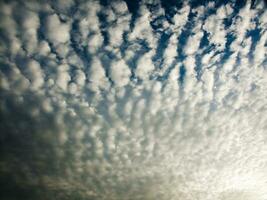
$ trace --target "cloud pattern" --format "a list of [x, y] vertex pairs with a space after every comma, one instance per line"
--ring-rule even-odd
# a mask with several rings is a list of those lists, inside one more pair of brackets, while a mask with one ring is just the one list
[[1, 1], [0, 10], [0, 129], [1, 155], [0, 160], [1, 194], [4, 199], [52, 199], [135, 200], [159, 199], [164, 200], [235, 200], [267, 200], [267, 195], [267, 92], [267, 46], [267, 14], [263, 1], [229, 1], [229, 3], [196, 1], [173, 2], [165, 1], [87, 1], [62, 0], [50, 1], [24, 1]]

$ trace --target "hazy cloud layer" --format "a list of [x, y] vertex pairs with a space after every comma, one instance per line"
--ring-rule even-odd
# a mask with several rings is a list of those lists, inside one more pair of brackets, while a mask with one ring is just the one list
[[172, 5], [165, 1], [143, 1], [138, 4], [128, 1], [58, 1], [0, 1], [0, 141], [1, 151], [0, 164], [1, 194], [4, 199], [52, 199], [135, 200], [196, 200], [267, 200], [267, 58], [267, 12], [263, 1], [255, 1], [242, 4], [231, 1], [226, 4], [210, 2], [186, 1], [181, 4]]

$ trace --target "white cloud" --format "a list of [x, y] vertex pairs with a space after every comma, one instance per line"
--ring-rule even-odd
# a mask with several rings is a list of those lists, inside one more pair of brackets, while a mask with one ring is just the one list
[[186, 93], [186, 98], [191, 98], [191, 95], [194, 90], [196, 84], [196, 74], [195, 70], [196, 62], [194, 57], [193, 56], [189, 56], [185, 59], [184, 64], [186, 70], [185, 79], [185, 83], [184, 90]]
[[5, 37], [8, 41], [8, 43], [3, 43], [3, 46], [1, 43], [1, 52], [3, 53], [7, 51], [11, 53], [12, 55], [16, 55], [19, 51], [21, 47], [21, 42], [17, 37], [18, 33], [17, 32], [17, 24], [12, 15], [14, 5], [10, 5], [6, 3], [1, 2], [0, 7], [2, 16], [1, 17], [0, 26], [3, 31], [2, 33], [3, 33]]
[[226, 38], [226, 32], [224, 27], [223, 20], [226, 16], [225, 15], [227, 14], [217, 12], [216, 14], [212, 15], [209, 16], [205, 21], [204, 26], [203, 24], [203, 29], [209, 33], [209, 42], [213, 43], [215, 44], [217, 49], [219, 50], [223, 50], [225, 48]]
[[36, 51], [38, 39], [37, 38], [37, 32], [40, 24], [38, 15], [36, 13], [32, 12], [25, 12], [23, 17], [23, 21], [22, 25], [24, 30], [23, 33], [22, 38], [23, 36], [23, 42], [27, 51], [31, 54], [35, 52]]
[[189, 37], [185, 48], [184, 49], [185, 54], [187, 55], [191, 55], [196, 53], [199, 48], [200, 43], [201, 39], [203, 36], [203, 32], [198, 29], [200, 31], [195, 34]]
[[183, 28], [187, 21], [190, 10], [190, 6], [186, 4], [185, 3], [184, 7], [175, 14], [172, 20], [174, 22], [173, 31], [178, 32], [179, 35], [180, 33], [182, 28]]
[[202, 6], [197, 8], [196, 9], [197, 13], [196, 17], [192, 20], [192, 23], [194, 23], [194, 27], [189, 31], [192, 33], [188, 38], [185, 46], [183, 52], [184, 50], [184, 54], [190, 56], [196, 54], [201, 42], [201, 40], [204, 34], [201, 28], [203, 24], [202, 20], [201, 18], [203, 14], [201, 10], [203, 10]]
[[250, 5], [248, 4], [246, 4], [246, 6], [240, 10], [238, 14], [234, 19], [234, 21], [230, 30], [232, 29], [233, 32], [232, 32], [235, 37], [236, 35], [236, 38], [232, 43], [230, 48], [234, 51], [238, 51], [241, 47], [241, 44], [244, 39], [245, 39], [247, 31], [254, 29], [255, 27], [255, 21], [254, 23], [255, 17], [255, 12], [254, 10], [250, 10]]
[[[83, 64], [84, 66], [83, 62], [79, 56], [73, 51], [72, 51], [66, 56], [66, 60], [69, 65], [73, 65], [79, 68], [83, 68]], [[66, 48], [66, 52], [67, 50], [69, 48]]]
[[210, 63], [211, 59], [214, 54], [214, 52], [212, 51], [208, 53], [203, 55], [202, 60], [201, 59], [202, 62], [203, 67], [204, 66], [208, 66]]
[[81, 43], [82, 41], [86, 46], [87, 44], [87, 49], [89, 53], [94, 54], [96, 53], [98, 49], [102, 46], [103, 40], [103, 36], [102, 38], [100, 27], [100, 23], [98, 17], [98, 13], [100, 12], [101, 8], [101, 7], [97, 1], [87, 1], [80, 5], [80, 9], [84, 11], [85, 14], [79, 22], [79, 29], [82, 39]]
[[61, 88], [64, 91], [68, 90], [67, 89], [68, 84], [70, 80], [69, 71], [68, 73], [69, 67], [69, 66], [65, 64], [61, 65], [59, 65], [57, 69], [57, 76], [56, 83], [60, 89]]
[[44, 80], [43, 73], [41, 67], [39, 63], [33, 60], [32, 60], [25, 66], [26, 68], [26, 75], [28, 79], [29, 79], [31, 83], [31, 87], [35, 90], [39, 89], [43, 86]]
[[174, 34], [170, 37], [168, 45], [164, 52], [163, 58], [164, 60], [162, 69], [163, 73], [172, 63], [173, 62], [175, 61], [175, 57], [177, 56], [177, 49], [178, 39], [176, 34]]
[[81, 70], [77, 70], [76, 74], [76, 78], [75, 79], [77, 84], [81, 86], [83, 86], [85, 84], [86, 78], [86, 77], [83, 71]]
[[116, 61], [112, 62], [111, 67], [111, 75], [110, 73], [111, 78], [114, 82], [116, 86], [121, 87], [127, 85], [129, 83], [131, 72], [130, 70], [124, 61], [125, 60], [118, 60], [120, 61]]
[[106, 89], [109, 87], [109, 83], [107, 77], [105, 76], [105, 72], [102, 65], [100, 61], [96, 56], [95, 58], [93, 58], [88, 74], [88, 78], [90, 82], [88, 86], [92, 91], [96, 92], [100, 92], [99, 88], [100, 89]]
[[145, 5], [141, 5], [139, 9], [139, 16], [136, 20], [133, 30], [129, 35], [129, 38], [127, 38], [131, 41], [134, 41], [139, 39], [144, 40], [147, 42], [150, 48], [154, 49], [156, 46], [157, 39], [153, 33], [153, 30], [150, 24], [150, 18], [151, 18], [150, 14], [151, 14], [150, 12]]
[[48, 16], [46, 20], [46, 30], [47, 30], [46, 34], [49, 40], [55, 44], [56, 45], [60, 43], [64, 43], [68, 42], [70, 38], [69, 33], [69, 28], [70, 30], [69, 24], [61, 22], [57, 15], [55, 14]]
[[115, 48], [120, 46], [123, 41], [123, 33], [124, 33], [129, 30], [129, 28], [131, 16], [128, 11], [127, 6], [125, 2], [115, 2], [117, 3], [113, 3], [111, 6], [112, 9], [108, 9], [107, 12], [107, 20], [110, 24], [109, 29], [108, 27], [109, 40], [111, 47], [113, 47]]
[[41, 41], [39, 44], [38, 48], [37, 52], [38, 51], [40, 55], [42, 55], [47, 56], [50, 52], [50, 48], [47, 42], [45, 41]]
[[256, 65], [260, 65], [264, 60], [266, 58], [267, 52], [266, 54], [267, 50], [266, 44], [267, 36], [267, 32], [263, 32], [255, 48], [254, 55], [254, 62]]
[[88, 43], [88, 52], [92, 54], [96, 53], [97, 50], [102, 46], [103, 42], [103, 37], [98, 33], [99, 34], [95, 34], [90, 37], [89, 36]]
[[[169, 199], [206, 200], [235, 199], [266, 200], [267, 179], [266, 158], [267, 153], [265, 132], [267, 120], [266, 115], [267, 82], [266, 73], [266, 37], [264, 13], [256, 17], [261, 8], [251, 9], [247, 5], [236, 15], [231, 3], [216, 9], [215, 2], [195, 8], [186, 3], [171, 17], [164, 16], [170, 11], [161, 8], [159, 2], [142, 3], [134, 22], [124, 2], [114, 1], [108, 5], [109, 11], [97, 1], [69, 1], [64, 5], [58, 1], [53, 6], [49, 3], [25, 3], [25, 15], [20, 25], [15, 13], [20, 11], [20, 3], [2, 3], [0, 25], [4, 35], [0, 35], [1, 48], [0, 91], [1, 139], [2, 149], [11, 159], [0, 158], [1, 169], [0, 175], [10, 175], [19, 187], [20, 183], [30, 191], [34, 188], [40, 189], [40, 195], [45, 194], [48, 198], [55, 193], [62, 195], [62, 199], [75, 197], [98, 200], [153, 199], [165, 200]], [[165, 50], [161, 52], [159, 39], [163, 31], [171, 35]], [[200, 43], [204, 34], [202, 28], [209, 33], [209, 44], [200, 50]], [[257, 27], [260, 31], [259, 38], [247, 37], [246, 32]], [[163, 25], [161, 30], [154, 31], [150, 23], [158, 18]], [[230, 29], [226, 30], [223, 20], [233, 14], [234, 19]], [[229, 50], [225, 48], [229, 34], [233, 34], [235, 38]], [[190, 34], [184, 46], [180, 46], [181, 33]], [[110, 37], [108, 46], [104, 46], [102, 33], [106, 31]], [[108, 23], [104, 24], [99, 18], [99, 12], [106, 14]], [[44, 29], [39, 29], [43, 22], [41, 11], [46, 13]], [[162, 60], [163, 70], [158, 69], [155, 60]], [[71, 30], [73, 21], [78, 24], [77, 30]], [[24, 146], [30, 153], [30, 159], [26, 156]], [[133, 21], [133, 31], [128, 27]], [[30, 198], [40, 198], [31, 193]], [[185, 67], [185, 75], [181, 71], [181, 67]], [[131, 72], [137, 79], [131, 80]], [[188, 21], [190, 11], [192, 20]], [[125, 32], [125, 41], [121, 38]], [[32, 167], [41, 169], [32, 171]], [[24, 179], [18, 179], [22, 173]], [[184, 54], [180, 56], [180, 48]], [[76, 8], [70, 8], [75, 4]]]
[[86, 16], [80, 21], [79, 25], [81, 30], [80, 30], [84, 38], [86, 38], [87, 37], [89, 32], [93, 32], [98, 33], [99, 31], [99, 21], [97, 17], [96, 17], [99, 10], [100, 9], [98, 4], [94, 4], [90, 5], [89, 3], [89, 7], [92, 9], [89, 9]]
[[[23, 75], [16, 65], [9, 63], [4, 63], [7, 64], [9, 66], [9, 70], [8, 73], [5, 73], [6, 77], [3, 79], [4, 83], [4, 89], [12, 90], [15, 94], [19, 94], [23, 92], [29, 88], [30, 84], [29, 80], [24, 76]], [[5, 80], [7, 81], [5, 84]]]
[[148, 76], [152, 74], [152, 73], [155, 68], [154, 64], [153, 64], [151, 56], [152, 58], [152, 56], [150, 52], [148, 53], [147, 53], [139, 59], [137, 63], [137, 67], [135, 73], [136, 75], [142, 79], [147, 79], [150, 77]]

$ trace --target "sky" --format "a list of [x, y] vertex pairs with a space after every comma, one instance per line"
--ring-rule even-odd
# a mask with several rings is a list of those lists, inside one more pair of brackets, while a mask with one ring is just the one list
[[48, 199], [63, 200], [246, 200], [267, 200], [267, 19], [266, 2], [262, 0], [232, 0], [226, 1], [190, 0], [186, 1], [170, 0], [144, 0], [140, 1], [126, 0], [49, 0], [45, 1], [1, 0], [0, 7], [0, 198], [7, 200], [44, 200]]

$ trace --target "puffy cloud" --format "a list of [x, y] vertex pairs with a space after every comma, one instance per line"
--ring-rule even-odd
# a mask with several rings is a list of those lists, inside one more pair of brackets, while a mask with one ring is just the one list
[[95, 54], [100, 47], [102, 46], [103, 40], [103, 36], [101, 35], [100, 24], [98, 17], [101, 8], [98, 2], [96, 1], [88, 1], [78, 5], [81, 10], [81, 12], [84, 11], [84, 14], [79, 21], [79, 32], [81, 35], [82, 40], [78, 41], [86, 46], [87, 44], [87, 51], [92, 54]]
[[103, 42], [103, 37], [99, 34], [96, 34], [92, 35], [90, 38], [89, 36], [88, 43], [88, 52], [92, 54], [96, 53], [98, 49], [102, 46]]
[[164, 71], [164, 73], [169, 66], [170, 68], [170, 66], [175, 60], [176, 55], [177, 57], [177, 47], [178, 39], [176, 34], [174, 34], [170, 37], [168, 45], [164, 52], [163, 59], [164, 57], [164, 61], [162, 65], [162, 71]]
[[22, 35], [23, 39], [23, 42], [28, 53], [32, 54], [33, 53], [36, 51], [37, 43], [38, 42], [37, 35], [39, 33], [37, 33], [40, 23], [39, 18], [37, 14], [33, 12], [25, 12], [27, 13], [23, 13], [23, 19], [22, 26], [24, 30]]
[[240, 9], [239, 13], [238, 14], [234, 19], [234, 21], [231, 26], [232, 30], [232, 34], [237, 37], [236, 38], [231, 44], [231, 48], [233, 51], [237, 51], [241, 48], [241, 44], [245, 38], [248, 31], [253, 30], [255, 27], [255, 21], [256, 14], [254, 10], [250, 10], [250, 6], [251, 5], [247, 4], [243, 7], [245, 8]]
[[50, 52], [51, 50], [47, 42], [45, 41], [41, 41], [39, 44], [37, 52], [38, 50], [39, 54], [40, 55], [47, 56]]
[[[9, 52], [13, 55], [17, 55], [15, 54], [18, 53], [21, 47], [21, 42], [17, 37], [17, 32], [18, 26], [16, 22], [13, 18], [12, 14], [15, 6], [14, 4], [9, 5], [9, 4], [1, 2], [1, 7], [0, 5], [1, 13], [1, 19], [0, 26], [2, 31], [1, 31], [3, 35], [3, 38], [1, 38], [1, 45], [0, 50], [1, 48], [1, 53], [5, 53]], [[3, 40], [7, 40], [9, 42], [4, 42]]]
[[119, 47], [123, 41], [123, 34], [127, 31], [129, 30], [131, 16], [128, 11], [127, 6], [125, 2], [115, 2], [117, 3], [113, 3], [112, 7], [113, 11], [112, 10], [108, 10], [107, 21], [111, 24], [109, 28], [108, 27], [109, 39], [110, 45], [113, 47]]
[[150, 52], [148, 53], [147, 53], [139, 59], [137, 63], [137, 67], [135, 73], [136, 75], [142, 79], [147, 79], [150, 77], [148, 76], [152, 74], [152, 73], [155, 68], [155, 67], [152, 61], [152, 56]]
[[203, 31], [202, 33], [201, 31], [189, 37], [187, 43], [186, 47], [185, 47], [184, 51], [186, 55], [191, 55], [196, 53], [196, 52], [199, 48], [200, 43], [201, 39], [203, 36]]
[[69, 70], [68, 65], [64, 64], [63, 65], [59, 65], [57, 69], [57, 73], [56, 84], [57, 84], [59, 88], [63, 89], [65, 91], [67, 88], [69, 81], [70, 81], [70, 77], [68, 71]]
[[179, 10], [178, 11], [173, 17], [172, 20], [174, 24], [173, 28], [176, 33], [177, 31], [179, 35], [182, 28], [183, 28], [186, 23], [188, 19], [188, 17], [190, 10], [190, 6], [186, 4], [185, 4], [183, 8]]
[[99, 89], [107, 89], [109, 82], [106, 76], [105, 75], [105, 71], [100, 61], [96, 56], [95, 58], [93, 58], [90, 69], [89, 68], [88, 78], [90, 82], [88, 85], [89, 88], [93, 90], [91, 91], [98, 92], [99, 92]]
[[118, 1], [107, 2], [89, 1], [21, 2], [1, 2], [0, 35], [0, 109], [1, 155], [0, 178], [10, 183], [2, 186], [5, 200], [22, 198], [13, 191], [22, 191], [25, 198], [32, 199], [93, 199], [97, 200], [154, 199], [166, 200], [173, 199], [197, 199], [204, 200], [236, 199], [265, 200], [267, 184], [266, 147], [266, 100], [267, 96], [265, 12], [260, 4], [251, 9], [248, 2], [242, 9], [231, 3], [219, 7], [215, 2], [199, 6], [186, 2], [182, 5], [170, 7], [158, 1], [140, 2], [140, 7], [132, 8], [132, 4]]
[[219, 9], [216, 14], [212, 15], [210, 15], [203, 25], [203, 29], [209, 33], [209, 42], [214, 43], [217, 47], [218, 50], [222, 50], [225, 48], [226, 38], [226, 32], [224, 26], [223, 20], [224, 20], [226, 16], [225, 15], [227, 14], [221, 13]]
[[254, 60], [255, 64], [259, 65], [263, 62], [266, 57], [267, 48], [266, 48], [267, 32], [263, 32], [260, 39], [257, 44], [255, 48], [254, 55]]
[[69, 41], [70, 37], [69, 32], [69, 28], [70, 30], [69, 24], [61, 22], [59, 18], [56, 14], [54, 14], [49, 16], [48, 16], [46, 20], [46, 34], [48, 39], [56, 45], [60, 43], [65, 43]]
[[30, 86], [35, 90], [40, 89], [40, 86], [41, 88], [44, 82], [44, 80], [43, 73], [41, 67], [39, 63], [33, 60], [32, 60], [28, 62], [27, 66], [25, 66], [26, 68], [25, 73], [26, 71], [26, 76], [30, 81], [31, 85]]
[[120, 87], [124, 86], [128, 84], [130, 80], [129, 80], [131, 73], [130, 69], [128, 67], [124, 61], [122, 60], [118, 60], [120, 61], [114, 61], [111, 65], [111, 71], [110, 76], [113, 81], [114, 82], [116, 86]]
[[151, 18], [150, 14], [151, 14], [150, 12], [145, 5], [141, 5], [139, 9], [139, 17], [136, 19], [134, 27], [132, 31], [129, 35], [129, 39], [130, 41], [139, 40], [137, 39], [143, 40], [147, 42], [150, 48], [154, 49], [156, 45], [157, 39], [153, 33], [153, 30], [150, 24], [150, 18]]

